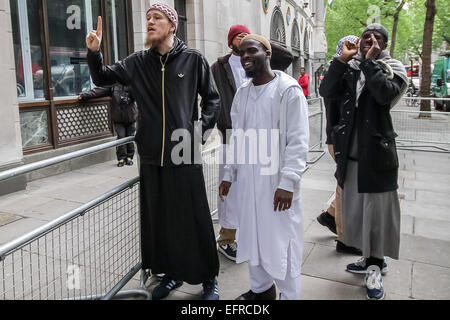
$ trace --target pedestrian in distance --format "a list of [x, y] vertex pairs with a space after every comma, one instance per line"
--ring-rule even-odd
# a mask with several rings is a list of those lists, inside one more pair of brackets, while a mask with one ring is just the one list
[[363, 258], [357, 262], [347, 265], [346, 270], [353, 273], [365, 274], [367, 299], [379, 300], [385, 297], [382, 275], [387, 272], [387, 265], [384, 256], [399, 259], [400, 233], [400, 209], [398, 195], [398, 159], [395, 140], [396, 135], [392, 123], [390, 111], [407, 89], [407, 77], [405, 68], [400, 62], [392, 58], [386, 50], [388, 39], [388, 32], [384, 26], [375, 23], [367, 26], [363, 32], [359, 44], [345, 41], [341, 55], [333, 60], [328, 71], [323, 80], [319, 90], [324, 98], [337, 99], [341, 118], [331, 133], [337, 167], [336, 176], [339, 185], [342, 189], [342, 214], [343, 240], [345, 244], [362, 250]]
[[306, 74], [306, 69], [303, 67], [301, 67], [300, 71], [301, 75], [298, 80], [299, 85], [300, 85], [303, 90], [304, 95], [308, 100], [309, 98], [309, 77], [307, 73]]
[[[89, 33], [86, 39], [88, 50], [88, 62], [93, 82], [100, 87], [120, 83], [131, 87], [135, 95], [139, 111], [136, 139], [140, 162], [140, 196], [142, 268], [151, 270], [153, 274], [165, 273], [163, 279], [152, 291], [152, 299], [166, 298], [173, 289], [180, 287], [184, 282], [203, 285], [203, 300], [219, 300], [217, 277], [219, 270], [219, 263], [213, 226], [207, 199], [202, 167], [200, 148], [207, 138], [207, 134], [215, 125], [219, 109], [219, 95], [207, 61], [199, 51], [188, 48], [175, 34], [178, 24], [178, 15], [175, 9], [165, 4], [157, 3], [151, 5], [146, 13], [147, 25], [146, 45], [149, 49], [136, 52], [121, 61], [109, 66], [104, 65], [100, 47], [102, 36], [102, 24], [99, 16], [97, 29]], [[199, 94], [202, 99], [202, 107], [200, 116], [197, 101]], [[187, 148], [176, 149], [184, 141]], [[200, 117], [200, 122], [194, 123]]]
[[[109, 87], [96, 87], [89, 91], [81, 93], [78, 98], [81, 101], [86, 101], [94, 98], [111, 97], [111, 118], [114, 124], [114, 128], [117, 135], [117, 139], [121, 139], [127, 137], [134, 136], [136, 130], [137, 108], [136, 103], [130, 88], [119, 84]], [[121, 167], [125, 165], [132, 166], [135, 149], [133, 142], [116, 147], [116, 154], [118, 162], [116, 166]]]

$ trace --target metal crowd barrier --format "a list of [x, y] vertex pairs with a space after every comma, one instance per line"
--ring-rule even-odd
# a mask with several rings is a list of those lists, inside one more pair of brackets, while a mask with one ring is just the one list
[[311, 158], [313, 159], [308, 159], [307, 164], [314, 164], [325, 154], [323, 146], [323, 142], [324, 110], [324, 103], [323, 98], [319, 97], [319, 98], [308, 99], [309, 123], [310, 138], [309, 147], [309, 152], [312, 154], [318, 154], [315, 156]]
[[[150, 294], [144, 287], [149, 275], [141, 270], [140, 251], [139, 178], [136, 177], [72, 211], [0, 247], [0, 299], [49, 300], [107, 299], [132, 295], [141, 295], [150, 300]], [[0, 181], [66, 161], [134, 141], [133, 136], [31, 164], [5, 171], [0, 173]], [[118, 293], [140, 270], [141, 272], [139, 288]]]
[[[420, 101], [425, 100], [432, 102], [437, 100], [442, 101], [446, 101], [450, 100], [449, 98], [432, 98], [410, 97], [403, 97], [397, 105], [391, 112], [394, 129], [399, 136], [396, 138], [398, 149], [404, 150], [429, 151], [448, 153], [450, 152], [450, 113], [446, 112], [434, 111], [420, 111]], [[407, 108], [405, 102], [403, 102], [409, 100], [416, 101], [416, 103], [409, 103], [408, 106], [414, 106], [414, 108]]]

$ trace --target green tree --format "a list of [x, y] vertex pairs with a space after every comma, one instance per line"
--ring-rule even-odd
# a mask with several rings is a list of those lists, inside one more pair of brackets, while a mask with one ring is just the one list
[[[425, 0], [407, 0], [403, 2], [402, 0], [333, 0], [333, 7], [328, 7], [325, 23], [325, 29], [328, 45], [328, 59], [334, 54], [338, 40], [344, 36], [351, 34], [360, 36], [367, 23], [373, 22], [374, 11], [369, 9], [371, 5], [379, 8], [379, 22], [385, 26], [390, 32], [390, 38], [389, 49], [393, 57], [404, 62], [405, 64], [409, 64], [410, 60], [416, 58], [421, 58], [424, 26], [426, 13]], [[443, 44], [450, 45], [450, 10], [448, 10], [448, 0], [435, 0], [436, 4], [436, 13], [434, 27], [432, 46], [433, 49], [440, 48]]]

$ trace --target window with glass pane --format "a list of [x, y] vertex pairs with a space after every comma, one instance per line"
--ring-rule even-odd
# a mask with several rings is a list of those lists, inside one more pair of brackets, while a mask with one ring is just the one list
[[179, 19], [178, 27], [176, 32], [176, 36], [180, 39], [186, 43], [187, 43], [187, 26], [186, 5], [186, 1], [184, 0], [175, 0], [175, 8], [178, 14], [178, 21]]
[[87, 52], [85, 43], [85, 39], [87, 32], [93, 29], [92, 5], [90, 0], [47, 0], [47, 10], [49, 30], [51, 75], [53, 84], [55, 97], [61, 97], [76, 96], [81, 92], [91, 89], [90, 75], [86, 59]]
[[41, 31], [39, 17], [39, 5], [38, 0], [10, 0], [11, 15], [12, 25], [16, 75], [17, 84], [16, 85], [18, 97], [22, 100], [40, 99], [44, 98], [44, 84], [43, 59], [41, 41]]
[[107, 0], [107, 7], [108, 17], [112, 17], [109, 20], [110, 40], [110, 51], [112, 54], [112, 58], [113, 62], [115, 62], [123, 59], [129, 55], [128, 44], [128, 29], [126, 13], [126, 0]]

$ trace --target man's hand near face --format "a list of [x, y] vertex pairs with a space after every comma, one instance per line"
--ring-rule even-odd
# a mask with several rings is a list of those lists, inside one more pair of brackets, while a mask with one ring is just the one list
[[343, 62], [346, 63], [352, 59], [352, 57], [358, 53], [358, 44], [360, 39], [358, 38], [355, 44], [349, 41], [348, 40], [344, 42], [344, 44], [342, 48], [342, 52], [339, 58], [338, 59]]
[[381, 49], [378, 42], [373, 33], [371, 33], [371, 37], [372, 45], [365, 57], [365, 59], [376, 59], [380, 54], [382, 50]]

